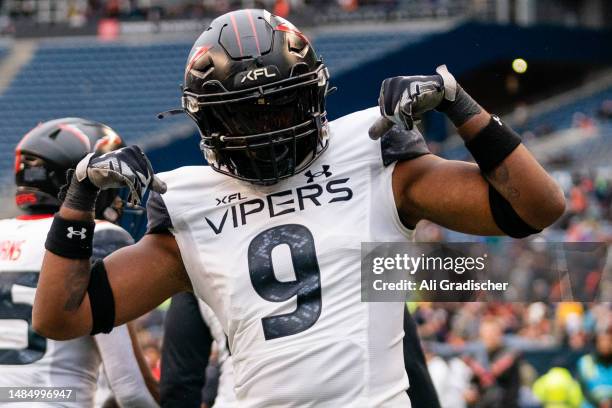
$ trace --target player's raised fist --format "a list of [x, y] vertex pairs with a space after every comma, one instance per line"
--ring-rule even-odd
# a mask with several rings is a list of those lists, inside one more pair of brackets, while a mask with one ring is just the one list
[[96, 187], [101, 190], [125, 187], [129, 188], [128, 203], [138, 205], [141, 201], [148, 188], [163, 194], [166, 190], [166, 185], [155, 176], [150, 162], [142, 150], [137, 146], [129, 146], [121, 149], [100, 155], [92, 153], [83, 158], [76, 168], [75, 176], [78, 181], [82, 182], [87, 179]]
[[382, 116], [394, 123], [409, 129], [413, 128], [415, 122], [419, 120], [423, 113], [437, 108], [445, 100], [451, 102], [455, 99], [457, 87], [455, 79], [448, 71], [444, 64], [436, 69], [437, 74], [429, 76], [401, 76], [385, 79], [382, 84], [378, 101]]

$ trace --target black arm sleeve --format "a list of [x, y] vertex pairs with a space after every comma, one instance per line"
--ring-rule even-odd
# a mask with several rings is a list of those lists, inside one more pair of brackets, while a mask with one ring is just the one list
[[201, 396], [201, 401], [208, 407], [213, 407], [218, 391], [220, 375], [221, 374], [220, 369], [218, 365], [209, 365], [206, 370], [206, 383], [202, 389]]
[[196, 298], [193, 294], [185, 292], [174, 295], [165, 319], [162, 348], [160, 390], [161, 406], [165, 408], [199, 408], [201, 400], [201, 391], [206, 379], [205, 374], [213, 339], [209, 329], [202, 319]]
[[418, 129], [409, 130], [401, 129], [398, 125], [394, 125], [391, 129], [384, 134], [381, 139], [381, 150], [384, 167], [398, 161], [404, 161], [411, 160], [426, 154], [430, 153], [424, 138]]
[[523, 238], [533, 234], [541, 232], [541, 230], [535, 229], [528, 225], [516, 212], [510, 203], [489, 183], [489, 203], [493, 218], [496, 224], [504, 233], [513, 238]]
[[407, 392], [413, 408], [441, 408], [436, 391], [428, 371], [424, 354], [420, 344], [420, 340], [418, 336], [416, 324], [409, 312], [405, 307], [404, 320], [404, 337], [403, 341], [404, 355], [404, 362], [410, 385]]
[[162, 196], [159, 193], [151, 191], [146, 205], [147, 213], [147, 229], [146, 234], [169, 234], [172, 227], [172, 222]]

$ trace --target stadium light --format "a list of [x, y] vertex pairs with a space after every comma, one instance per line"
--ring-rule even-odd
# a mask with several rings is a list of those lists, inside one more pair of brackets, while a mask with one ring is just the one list
[[523, 74], [527, 71], [528, 65], [526, 61], [522, 58], [517, 58], [513, 60], [512, 64], [512, 68], [515, 72], [519, 74]]

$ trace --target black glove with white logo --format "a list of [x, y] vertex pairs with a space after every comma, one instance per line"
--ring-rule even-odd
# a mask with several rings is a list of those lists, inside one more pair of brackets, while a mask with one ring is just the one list
[[166, 192], [166, 185], [154, 175], [152, 166], [142, 150], [137, 146], [129, 146], [124, 148], [101, 155], [90, 153], [78, 163], [66, 195], [64, 203], [67, 207], [79, 210], [88, 211], [93, 210], [95, 203], [95, 198], [99, 190], [127, 187], [129, 190], [128, 205], [138, 205], [149, 188], [161, 194]]
[[411, 130], [424, 113], [437, 108], [445, 100], [451, 102], [455, 100], [457, 89], [457, 84], [454, 78], [448, 71], [445, 65], [437, 67], [437, 75], [427, 76], [402, 76], [385, 79], [382, 84], [379, 99], [379, 104], [381, 115], [390, 121], [407, 129]]

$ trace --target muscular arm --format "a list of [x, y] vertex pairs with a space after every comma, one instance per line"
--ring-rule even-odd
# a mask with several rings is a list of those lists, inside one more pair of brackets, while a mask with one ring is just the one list
[[[104, 259], [105, 265], [115, 301], [115, 325], [123, 324], [151, 310], [173, 294], [191, 289], [175, 239], [169, 234], [151, 234], [146, 236], [136, 244], [120, 249]], [[64, 258], [47, 251], [44, 258], [33, 308], [33, 326], [35, 331], [46, 337], [57, 340], [64, 340], [89, 334], [92, 327], [91, 311], [87, 290], [90, 274], [90, 260], [79, 260]], [[92, 220], [92, 213], [62, 207], [59, 213], [62, 218], [75, 220]]]
[[[554, 222], [564, 212], [564, 198], [562, 192], [556, 183], [545, 171], [523, 145], [520, 145], [491, 172], [483, 174], [476, 164], [447, 160], [428, 154], [413, 160], [398, 163], [393, 174], [393, 189], [397, 207], [406, 223], [414, 226], [420, 219], [427, 219], [454, 230], [477, 235], [503, 235], [492, 216], [488, 198], [489, 188], [487, 181], [510, 203], [516, 212], [527, 224], [536, 229], [544, 228]], [[483, 109], [457, 129], [466, 142], [472, 138], [489, 123], [491, 115]]]

